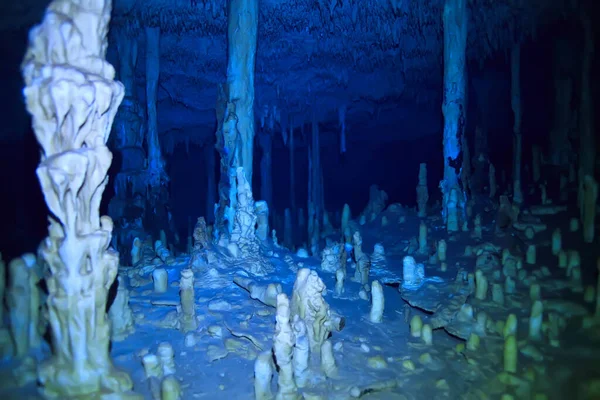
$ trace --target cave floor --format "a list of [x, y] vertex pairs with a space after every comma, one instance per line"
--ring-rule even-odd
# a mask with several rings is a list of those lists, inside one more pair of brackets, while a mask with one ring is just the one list
[[[270, 241], [262, 247], [275, 269], [263, 282], [281, 282], [284, 292], [290, 296], [297, 268], [307, 267], [317, 270], [328, 289], [325, 298], [332, 310], [346, 318], [344, 329], [331, 335], [339, 376], [325, 380], [318, 365], [312, 365], [311, 387], [300, 390], [306, 398], [349, 399], [352, 387], [364, 390], [363, 399], [493, 399], [507, 392], [516, 398], [589, 399], [600, 393], [600, 354], [598, 326], [582, 330], [583, 317], [593, 314], [595, 304], [583, 302], [583, 293], [571, 286], [550, 250], [551, 234], [555, 227], [561, 227], [563, 248], [580, 252], [584, 285], [595, 285], [595, 264], [600, 252], [597, 246], [581, 244], [581, 231], [570, 233], [568, 227], [570, 212], [540, 217], [549, 227], [529, 241], [522, 233], [512, 230], [495, 234], [495, 209], [482, 207], [483, 238], [474, 240], [468, 231], [449, 236], [438, 215], [427, 218], [430, 244], [444, 238], [447, 243], [447, 270], [442, 272], [440, 262], [430, 264], [430, 254], [412, 254], [418, 263], [424, 263], [426, 276], [433, 279], [426, 289], [432, 296], [424, 302], [435, 302], [435, 296], [452, 298], [458, 271], [474, 272], [477, 256], [464, 256], [465, 247], [489, 242], [523, 258], [528, 244], [537, 245], [537, 262], [533, 265], [524, 264], [528, 279], [516, 280], [516, 293], [505, 295], [504, 306], [493, 302], [491, 296], [494, 273], [498, 283], [504, 282], [499, 254], [490, 257], [490, 262], [480, 266], [489, 278], [490, 289], [487, 300], [478, 300], [471, 294], [466, 300], [476, 313], [483, 311], [489, 316], [488, 329], [481, 334], [479, 347], [466, 349], [464, 340], [442, 328], [433, 330], [433, 345], [426, 345], [421, 338], [411, 336], [408, 322], [415, 314], [428, 324], [437, 313], [410, 306], [402, 297], [410, 298], [411, 293], [401, 294], [402, 260], [418, 232], [420, 220], [412, 210], [389, 207], [380, 216], [358, 228], [363, 236], [363, 251], [370, 255], [375, 243], [384, 244], [387, 267], [371, 270], [371, 278], [384, 282], [385, 308], [382, 324], [369, 323], [370, 302], [359, 298], [360, 284], [352, 281], [355, 263], [349, 263], [345, 291], [341, 296], [334, 295], [335, 275], [320, 270], [320, 259], [300, 258], [281, 247], [274, 247]], [[150, 268], [122, 267], [121, 273], [136, 277], [130, 291], [130, 303], [135, 319], [135, 332], [123, 340], [112, 344], [111, 352], [116, 366], [129, 372], [134, 382], [134, 390], [148, 400], [152, 398], [151, 388], [144, 374], [140, 358], [148, 352], [155, 353], [160, 342], [169, 342], [175, 350], [176, 377], [181, 383], [184, 399], [254, 399], [253, 378], [254, 361], [258, 353], [270, 349], [275, 326], [275, 309], [250, 298], [246, 291], [231, 282], [241, 267], [217, 249], [216, 258], [210, 264], [219, 274], [207, 274], [207, 266], [194, 268], [196, 305], [199, 328], [188, 336], [176, 329], [179, 271], [190, 263], [190, 256], [179, 256], [175, 264], [163, 267], [168, 271], [170, 286], [165, 294], [154, 294]], [[545, 335], [535, 341], [528, 338], [528, 322], [531, 305], [529, 287], [533, 281], [541, 285], [544, 308], [544, 326], [548, 328], [548, 314], [561, 315], [567, 322], [558, 340], [551, 343]], [[516, 374], [503, 374], [503, 336], [494, 326], [505, 320], [510, 312], [518, 317], [518, 370]], [[4, 361], [1, 398], [36, 399], [34, 383], [17, 390], [11, 385], [15, 362]], [[275, 374], [272, 384], [275, 394], [277, 378]], [[389, 222], [382, 227], [383, 215]], [[377, 390], [379, 384], [389, 389]]]

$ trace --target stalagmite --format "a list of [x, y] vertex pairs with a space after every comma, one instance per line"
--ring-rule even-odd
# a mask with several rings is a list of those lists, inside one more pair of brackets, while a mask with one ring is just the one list
[[259, 240], [264, 242], [268, 239], [269, 229], [269, 209], [267, 201], [258, 201], [255, 203], [255, 207], [257, 218], [257, 222], [256, 235]]
[[529, 338], [533, 340], [537, 340], [541, 339], [541, 332], [543, 317], [543, 303], [537, 299], [533, 304], [531, 310], [529, 321]]
[[117, 294], [109, 310], [109, 316], [111, 323], [111, 339], [114, 341], [119, 341], [124, 339], [135, 331], [134, 324], [133, 313], [129, 304], [129, 291], [127, 288], [123, 277], [118, 276], [118, 283]]
[[330, 339], [325, 340], [321, 346], [320, 352], [321, 358], [320, 357], [321, 364], [321, 368], [324, 373], [328, 378], [332, 378], [336, 377], [338, 371], [333, 352], [333, 347], [332, 343]]
[[168, 285], [168, 275], [165, 269], [161, 268], [156, 269], [152, 272], [152, 276], [154, 284], [154, 293], [163, 293], [167, 291]]
[[418, 209], [418, 216], [422, 218], [427, 216], [427, 203], [429, 199], [427, 183], [427, 163], [421, 163], [419, 169], [418, 180], [418, 184], [416, 188], [417, 201]]
[[[8, 286], [6, 292], [6, 304], [8, 308], [8, 312], [10, 324], [9, 326], [14, 347], [14, 355], [17, 357], [25, 357], [31, 349], [35, 349], [39, 347], [41, 343], [41, 334], [38, 327], [40, 314], [40, 293], [38, 288], [38, 284], [40, 277], [37, 268], [36, 260], [34, 254], [26, 254], [21, 257], [16, 258], [9, 263], [8, 279]], [[2, 299], [0, 299], [0, 304], [3, 308]]]
[[180, 321], [180, 330], [185, 333], [187, 332], [196, 330], [198, 326], [198, 323], [196, 319], [195, 302], [194, 287], [194, 275], [192, 269], [183, 269], [180, 273], [180, 283], [179, 281], [180, 291], [181, 312]]
[[[465, 103], [466, 91], [466, 50], [468, 17], [466, 0], [445, 0], [443, 15], [444, 49], [444, 91], [442, 108], [444, 119], [443, 145], [444, 171], [443, 179], [440, 185], [443, 197], [443, 216], [445, 220], [449, 215], [449, 206], [451, 202], [451, 193], [456, 190], [453, 207], [458, 207], [458, 196], [461, 192], [459, 180], [460, 158], [461, 148], [459, 140], [463, 135], [465, 127], [466, 111]], [[452, 224], [448, 231], [458, 231], [458, 224], [455, 230]]]
[[309, 365], [310, 345], [306, 325], [299, 315], [295, 315], [293, 321], [293, 328], [295, 335], [295, 343], [292, 362], [294, 371], [294, 379], [295, 377], [297, 387], [302, 388], [307, 385], [309, 376], [308, 369]]
[[521, 98], [520, 77], [521, 49], [519, 43], [513, 46], [511, 53], [511, 103], [514, 117], [513, 132], [513, 203], [519, 204], [523, 203], [523, 197], [521, 189], [521, 166], [522, 146], [521, 125], [522, 115]]
[[282, 400], [296, 398], [296, 385], [294, 380], [292, 360], [295, 341], [295, 336], [290, 323], [290, 309], [289, 300], [286, 294], [281, 293], [277, 295], [277, 306], [275, 334], [273, 340], [273, 352], [278, 369], [278, 391], [275, 399]]
[[[341, 230], [342, 238], [343, 236], [345, 242], [348, 243], [351, 235], [349, 233], [349, 227], [348, 225], [351, 218], [351, 212], [350, 208], [348, 204], [344, 204], [343, 211], [342, 209], [341, 224]], [[348, 235], [347, 233], [348, 230]]]
[[43, 153], [37, 172], [50, 213], [49, 235], [39, 247], [40, 258], [46, 263], [47, 307], [53, 356], [38, 368], [38, 377], [44, 396], [61, 398], [125, 392], [133, 387], [129, 375], [115, 370], [109, 355], [110, 328], [106, 312], [108, 291], [116, 277], [119, 262], [118, 253], [109, 247], [114, 225], [109, 217], [99, 215], [99, 208], [112, 158], [106, 144], [117, 109], [123, 97], [123, 86], [114, 80], [115, 70], [105, 60], [108, 24], [110, 20], [111, 3], [101, 0], [92, 0], [87, 2], [56, 0], [50, 6], [41, 25], [31, 30], [22, 70], [26, 87], [24, 91], [27, 109], [32, 116], [34, 131]]
[[[234, 112], [237, 122], [235, 128], [239, 134], [238, 142], [240, 159], [235, 167], [242, 166], [247, 182], [253, 182], [253, 145], [255, 132], [254, 121], [254, 78], [258, 23], [258, 15], [259, 11], [258, 0], [229, 0], [228, 15], [228, 29], [227, 33], [228, 45], [227, 81], [228, 89], [228, 110], [231, 103], [236, 106], [229, 112]], [[226, 120], [232, 117], [228, 112]], [[230, 147], [229, 152], [234, 150]]]
[[272, 351], [266, 351], [261, 353], [260, 353], [256, 359], [254, 366], [254, 392], [256, 400], [272, 400], [274, 397], [271, 388], [271, 382], [274, 370]]
[[504, 345], [504, 355], [503, 359], [504, 363], [504, 371], [511, 373], [517, 373], [517, 366], [518, 352], [517, 343], [516, 339], [514, 335], [509, 335], [511, 336], [506, 337]]
[[418, 249], [418, 253], [421, 254], [427, 255], [429, 252], [427, 237], [428, 229], [426, 224], [422, 221], [420, 224], [419, 228], [418, 245], [419, 245]]
[[382, 322], [385, 300], [383, 292], [383, 286], [376, 280], [371, 283], [371, 308], [369, 318], [372, 323], [378, 323]]

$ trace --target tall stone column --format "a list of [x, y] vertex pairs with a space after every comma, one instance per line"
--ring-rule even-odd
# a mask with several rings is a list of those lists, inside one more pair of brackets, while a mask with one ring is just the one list
[[160, 186], [168, 181], [164, 168], [164, 161], [162, 155], [158, 134], [157, 119], [157, 91], [160, 66], [160, 27], [145, 27], [146, 39], [146, 90], [147, 120], [148, 118], [147, 129], [148, 165], [147, 171], [148, 175], [148, 183], [153, 191], [160, 190]]
[[588, 175], [594, 177], [596, 149], [594, 126], [594, 113], [592, 92], [591, 71], [594, 53], [594, 34], [592, 26], [591, 17], [582, 10], [581, 16], [581, 20], [584, 36], [583, 40], [584, 45], [581, 69], [581, 86], [580, 109], [580, 140], [579, 163], [579, 182], [581, 188], [585, 176]]
[[215, 147], [212, 141], [205, 144], [203, 149], [207, 176], [206, 206], [205, 215], [206, 222], [210, 223], [214, 222], [214, 208], [217, 200], [216, 192], [217, 186], [215, 174]]
[[124, 398], [123, 392], [132, 389], [132, 382], [128, 375], [115, 369], [109, 354], [110, 326], [106, 311], [108, 292], [118, 272], [119, 254], [109, 247], [114, 225], [110, 217], [100, 215], [100, 204], [108, 179], [107, 173], [112, 161], [112, 154], [106, 145], [113, 121], [124, 94], [123, 85], [114, 80], [115, 70], [106, 60], [107, 34], [112, 2], [104, 0], [56, 0], [48, 7], [42, 24], [31, 30], [22, 69], [25, 85], [24, 94], [28, 112], [32, 115], [33, 129], [42, 151], [37, 173], [50, 214], [49, 236], [40, 244], [39, 253], [44, 264], [48, 296], [46, 300], [52, 355], [37, 371], [44, 398], [96, 398], [103, 397]]
[[519, 204], [523, 204], [523, 197], [521, 187], [521, 169], [522, 147], [521, 122], [522, 120], [521, 94], [520, 79], [520, 44], [513, 45], [511, 53], [511, 103], [514, 117], [513, 132], [513, 202]]
[[145, 152], [142, 146], [145, 132], [145, 113], [137, 98], [135, 90], [135, 78], [134, 74], [138, 52], [137, 29], [130, 26], [126, 26], [118, 30], [115, 34], [119, 58], [119, 77], [125, 88], [125, 96], [117, 114], [113, 128], [115, 132], [113, 143], [116, 150], [119, 154], [121, 168], [114, 181], [115, 192], [116, 196], [111, 201], [109, 207], [109, 213], [113, 219], [121, 218], [127, 205], [132, 202], [136, 193], [146, 197], [146, 189], [145, 170], [147, 161]]
[[235, 104], [235, 113], [237, 117], [236, 128], [239, 134], [239, 146], [240, 164], [243, 168], [247, 180], [252, 184], [253, 160], [253, 144], [255, 131], [254, 120], [254, 77], [258, 22], [258, 0], [229, 0], [228, 17], [228, 63], [227, 70], [228, 102]]
[[573, 89], [574, 59], [576, 58], [571, 45], [567, 39], [560, 39], [556, 41], [554, 49], [553, 75], [554, 87], [554, 100], [553, 125], [549, 137], [549, 149], [547, 161], [552, 165], [565, 167], [569, 165], [569, 158], [573, 151], [569, 138], [571, 130], [574, 128], [575, 114], [572, 109], [573, 97]]
[[270, 132], [263, 129], [259, 135], [259, 144], [262, 150], [262, 157], [260, 165], [261, 169], [261, 199], [267, 202], [270, 209], [273, 209], [272, 198], [272, 137]]
[[465, 129], [466, 113], [465, 101], [466, 95], [466, 50], [468, 17], [466, 0], [446, 0], [443, 13], [444, 45], [444, 91], [442, 108], [444, 119], [443, 146], [444, 166], [444, 177], [440, 185], [443, 196], [443, 216], [445, 221], [449, 212], [448, 207], [456, 207], [455, 201], [450, 201], [452, 191], [456, 191], [462, 198], [462, 191], [459, 184], [461, 145], [460, 140]]

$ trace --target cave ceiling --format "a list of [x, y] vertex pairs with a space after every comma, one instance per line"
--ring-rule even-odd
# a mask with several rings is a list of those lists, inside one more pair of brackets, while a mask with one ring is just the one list
[[[407, 139], [441, 131], [441, 92], [443, 72], [443, 39], [442, 22], [443, 0], [420, 1], [415, 0], [260, 0], [259, 26], [255, 81], [255, 110], [259, 125], [276, 131], [309, 123], [316, 117], [326, 130], [338, 130], [340, 115], [344, 114], [351, 142], [353, 131], [360, 130], [375, 134]], [[225, 81], [227, 58], [227, 2], [223, 0], [117, 0], [113, 3], [109, 56], [118, 64], [114, 35], [130, 35], [138, 39], [138, 58], [135, 81], [142, 99], [144, 95], [144, 25], [159, 26], [161, 30], [158, 114], [160, 134], [175, 141], [183, 140], [201, 143], [214, 135], [217, 86]], [[565, 7], [556, 0], [469, 0], [468, 60], [472, 62], [481, 62], [499, 52], [508, 51], [513, 44], [531, 37], [542, 22], [565, 13]], [[36, 18], [48, 1], [23, 0], [12, 5], [22, 12], [24, 20]], [[20, 23], [12, 19], [3, 23]]]

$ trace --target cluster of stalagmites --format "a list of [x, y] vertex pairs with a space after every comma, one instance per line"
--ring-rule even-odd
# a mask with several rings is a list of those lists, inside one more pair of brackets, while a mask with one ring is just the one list
[[[277, 399], [300, 399], [298, 389], [309, 388], [321, 380], [322, 375], [329, 378], [336, 377], [337, 367], [330, 335], [335, 330], [340, 331], [344, 325], [344, 320], [330, 311], [329, 305], [325, 302], [323, 295], [326, 289], [324, 284], [315, 271], [304, 268], [298, 271], [290, 300], [285, 293], [278, 293], [276, 297], [276, 324], [272, 350], [259, 354], [254, 366], [255, 380], [255, 396], [256, 400]], [[277, 393], [273, 395], [270, 384], [276, 369], [278, 371], [277, 384]], [[313, 368], [317, 360], [320, 364], [321, 375]]]

